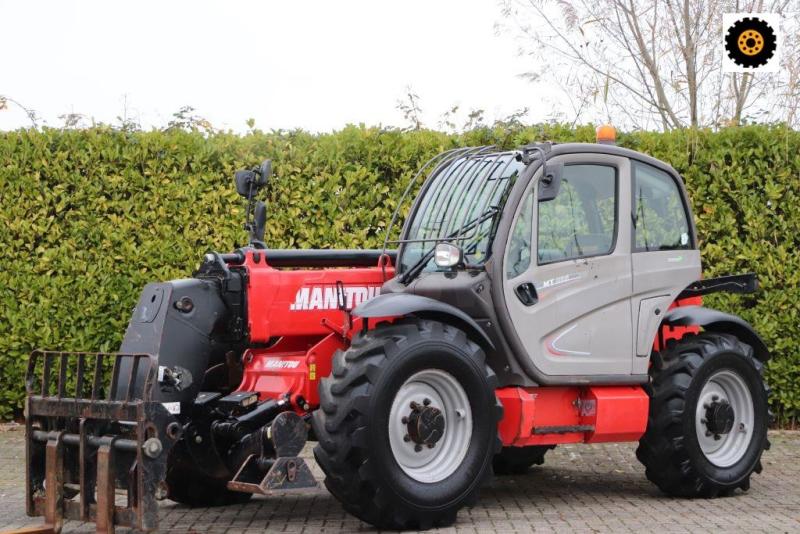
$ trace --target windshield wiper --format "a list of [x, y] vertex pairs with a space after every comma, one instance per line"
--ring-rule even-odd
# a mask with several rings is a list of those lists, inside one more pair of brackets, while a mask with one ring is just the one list
[[[442, 238], [429, 239], [430, 241], [443, 242], [457, 238], [462, 239], [467, 239], [473, 236], [461, 236], [462, 233], [476, 227], [497, 214], [500, 210], [496, 207], [492, 207], [481, 215], [467, 223], [457, 230]], [[436, 245], [429, 249], [407, 270], [401, 275], [399, 281], [406, 285], [415, 279], [423, 270], [433, 255]]]

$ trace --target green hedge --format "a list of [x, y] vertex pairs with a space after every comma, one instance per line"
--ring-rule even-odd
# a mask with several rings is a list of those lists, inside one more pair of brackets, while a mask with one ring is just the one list
[[[113, 350], [118, 346], [139, 291], [146, 282], [189, 275], [207, 249], [229, 250], [243, 243], [243, 206], [232, 185], [233, 171], [272, 157], [276, 174], [269, 196], [267, 243], [273, 247], [375, 247], [381, 244], [386, 224], [400, 193], [413, 173], [427, 158], [451, 146], [492, 142], [512, 146], [539, 139], [592, 141], [593, 129], [556, 126], [477, 130], [458, 136], [429, 131], [409, 132], [350, 126], [336, 133], [315, 135], [302, 132], [203, 135], [185, 132], [124, 132], [103, 128], [76, 131], [48, 129], [0, 133], [0, 298], [0, 419], [19, 415], [24, 393], [23, 378], [27, 353], [38, 347], [71, 350]], [[669, 162], [685, 176], [697, 219], [707, 276], [756, 270], [764, 288], [755, 296], [713, 296], [709, 304], [740, 314], [761, 332], [774, 354], [768, 370], [774, 408], [784, 423], [793, 423], [800, 414], [800, 326], [798, 322], [800, 259], [798, 252], [800, 133], [780, 127], [753, 126], [719, 131], [623, 134], [619, 143]]]

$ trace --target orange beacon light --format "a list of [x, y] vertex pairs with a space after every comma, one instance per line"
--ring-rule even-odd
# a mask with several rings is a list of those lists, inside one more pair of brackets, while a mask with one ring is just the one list
[[596, 141], [597, 143], [614, 145], [616, 141], [616, 131], [614, 127], [610, 124], [607, 124], [596, 127]]

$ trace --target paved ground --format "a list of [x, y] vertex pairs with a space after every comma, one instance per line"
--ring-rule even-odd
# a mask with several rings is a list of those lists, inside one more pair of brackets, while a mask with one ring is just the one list
[[[638, 532], [800, 532], [800, 432], [780, 432], [771, 434], [773, 448], [764, 455], [764, 472], [754, 478], [749, 492], [712, 500], [685, 500], [665, 497], [645, 479], [642, 466], [635, 460], [633, 444], [587, 445], [562, 446], [548, 453], [544, 466], [536, 467], [525, 476], [496, 478], [476, 507], [462, 510], [455, 525], [443, 532]], [[255, 499], [246, 505], [209, 509], [192, 509], [167, 501], [162, 506], [161, 524], [163, 532], [311, 532], [316, 533], [370, 531], [370, 527], [346, 514], [323, 488], [298, 495]], [[24, 459], [22, 432], [0, 432], [0, 529], [10, 529], [37, 523], [25, 516], [23, 499]], [[65, 530], [70, 532], [87, 530], [70, 522]], [[321, 474], [314, 464], [315, 475]]]

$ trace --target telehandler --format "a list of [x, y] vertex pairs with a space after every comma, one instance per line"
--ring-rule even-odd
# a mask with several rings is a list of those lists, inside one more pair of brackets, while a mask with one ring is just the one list
[[[509, 152], [489, 146], [448, 150], [424, 164], [407, 188], [388, 227], [384, 250], [279, 250], [265, 247], [266, 205], [255, 196], [270, 184], [271, 164], [235, 173], [236, 190], [247, 199], [249, 245], [229, 253], [208, 252], [193, 277], [146, 285], [138, 299], [118, 354], [35, 351], [28, 362], [26, 408], [27, 514], [44, 517], [46, 530], [60, 531], [66, 518], [96, 523], [97, 532], [112, 532], [119, 524], [147, 532], [158, 528], [158, 500], [166, 498], [195, 507], [239, 503], [254, 495], [313, 487], [317, 484], [300, 452], [308, 439], [315, 440], [314, 457], [325, 474], [325, 485], [349, 513], [379, 528], [422, 529], [453, 524], [460, 508], [473, 503], [491, 474], [522, 473], [558, 444], [639, 441], [637, 453], [649, 479], [668, 495], [707, 498], [749, 489], [752, 472], [760, 472], [770, 416], [762, 371], [770, 353], [759, 335], [742, 318], [702, 306], [702, 296], [715, 291], [754, 292], [758, 283], [752, 273], [703, 280], [695, 228], [683, 180], [672, 167], [647, 155], [615, 146], [613, 127], [598, 128], [598, 143], [534, 143]], [[420, 187], [397, 241], [389, 240], [401, 207]]]

